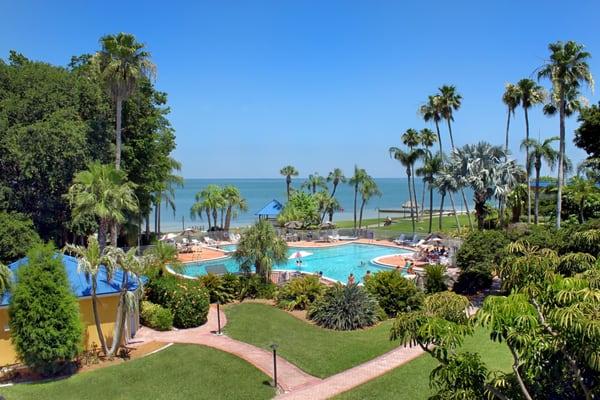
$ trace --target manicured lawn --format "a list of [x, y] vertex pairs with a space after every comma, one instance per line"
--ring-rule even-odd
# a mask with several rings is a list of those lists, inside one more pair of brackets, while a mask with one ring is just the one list
[[[336, 400], [363, 400], [367, 399], [388, 400], [414, 400], [427, 399], [434, 392], [429, 386], [429, 374], [438, 364], [431, 356], [425, 354], [402, 366], [352, 390], [335, 397]], [[483, 330], [478, 330], [474, 336], [467, 338], [463, 346], [463, 351], [479, 352], [489, 369], [499, 369], [507, 372], [511, 371], [511, 357], [507, 348], [503, 345], [491, 342], [487, 333]]]
[[228, 307], [226, 311], [228, 320], [225, 330], [230, 337], [267, 349], [273, 343], [277, 343], [279, 354], [305, 371], [317, 377], [326, 377], [342, 371], [364, 362], [395, 348], [397, 344], [389, 340], [389, 332], [392, 321], [387, 321], [375, 327], [359, 331], [341, 332], [324, 329], [300, 320], [279, 309], [268, 305], [252, 303], [244, 303]]
[[[380, 227], [377, 227], [378, 219], [371, 219], [363, 220], [363, 226], [367, 226], [381, 235], [399, 233], [408, 233], [412, 232], [412, 223], [410, 218], [405, 219], [393, 218], [393, 223], [387, 227], [383, 227], [383, 217], [380, 221]], [[452, 231], [457, 229], [456, 220], [454, 216], [442, 216], [442, 231]], [[429, 217], [425, 216], [421, 221], [417, 221], [416, 226], [416, 233], [427, 233], [429, 225]], [[353, 228], [353, 221], [335, 221], [337, 228]], [[468, 227], [468, 215], [459, 215], [458, 217], [461, 227]], [[434, 215], [432, 229], [434, 232], [439, 230], [438, 228], [439, 220], [438, 216]], [[472, 216], [473, 223], [475, 223], [474, 216]]]
[[58, 399], [64, 400], [145, 399], [268, 399], [273, 397], [274, 391], [266, 383], [270, 379], [260, 371], [244, 361], [227, 353], [197, 345], [175, 345], [156, 354], [126, 363], [76, 375], [67, 379], [45, 383], [21, 385], [0, 389], [0, 393], [8, 400], [39, 400]]

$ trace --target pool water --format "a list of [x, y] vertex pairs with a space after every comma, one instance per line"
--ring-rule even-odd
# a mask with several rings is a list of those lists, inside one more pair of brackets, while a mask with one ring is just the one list
[[[299, 248], [289, 247], [288, 256], [300, 250], [314, 254], [304, 257], [300, 269], [296, 264], [296, 259], [289, 260], [285, 263], [273, 266], [273, 270], [280, 270], [299, 271], [309, 273], [317, 273], [321, 270], [324, 277], [342, 282], [346, 282], [350, 273], [354, 274], [357, 283], [362, 282], [368, 269], [373, 273], [383, 270], [388, 270], [390, 268], [372, 263], [373, 258], [387, 255], [412, 253], [410, 251], [396, 248], [374, 245], [352, 243], [338, 246], [318, 248]], [[190, 276], [199, 276], [207, 274], [206, 266], [223, 266], [228, 272], [235, 273], [239, 272], [239, 264], [231, 257], [210, 261], [185, 264], [183, 274]]]

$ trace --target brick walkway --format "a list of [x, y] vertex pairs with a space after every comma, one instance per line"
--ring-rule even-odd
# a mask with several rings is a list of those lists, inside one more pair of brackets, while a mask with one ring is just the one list
[[[283, 393], [277, 396], [277, 400], [324, 400], [358, 386], [416, 358], [424, 352], [419, 348], [400, 347], [367, 362], [332, 376], [325, 379], [320, 379], [306, 373], [286, 360], [278, 356], [277, 362], [278, 376], [278, 383]], [[235, 340], [224, 335], [220, 336], [215, 335], [217, 328], [217, 317], [216, 306], [212, 305], [209, 311], [207, 323], [197, 328], [160, 332], [144, 327], [139, 330], [130, 345], [135, 347], [149, 342], [182, 343], [197, 344], [212, 347], [235, 355], [249, 362], [269, 376], [273, 373], [273, 361], [271, 352], [246, 343]], [[226, 325], [226, 315], [221, 311], [221, 326]]]

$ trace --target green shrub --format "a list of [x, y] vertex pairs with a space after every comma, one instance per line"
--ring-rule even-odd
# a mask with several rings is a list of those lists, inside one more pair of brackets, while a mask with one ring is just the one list
[[34, 228], [32, 221], [21, 214], [17, 213], [0, 212], [0, 262], [7, 263], [14, 261], [24, 256], [27, 251], [34, 245], [40, 243], [40, 238]]
[[481, 265], [481, 269], [477, 268], [473, 268], [470, 270], [462, 272], [453, 287], [453, 291], [459, 294], [472, 295], [491, 286], [492, 282], [491, 266]]
[[425, 282], [425, 289], [427, 293], [435, 293], [445, 291], [449, 288], [446, 283], [446, 266], [439, 264], [425, 266], [426, 281]]
[[240, 276], [239, 283], [240, 281], [239, 300], [241, 301], [246, 298], [257, 299], [255, 298], [268, 299], [274, 299], [277, 289], [276, 285], [271, 282], [264, 282], [261, 276], [253, 274], [248, 276], [244, 275]]
[[407, 311], [409, 306], [412, 310], [420, 308], [424, 295], [413, 282], [403, 277], [401, 273], [397, 270], [391, 270], [389, 271], [381, 271], [374, 274], [365, 282], [365, 289], [375, 297], [381, 307], [389, 317], [395, 317], [398, 313]]
[[211, 303], [221, 302], [219, 304], [225, 304], [235, 300], [236, 296], [236, 292], [235, 288], [231, 285], [226, 284], [224, 277], [210, 273], [197, 278], [201, 283], [207, 290], [209, 294]]
[[323, 296], [315, 301], [309, 310], [308, 317], [320, 326], [331, 329], [340, 330], [353, 330], [362, 328], [373, 325], [377, 322], [380, 308], [375, 298], [362, 287], [355, 284], [345, 286], [339, 283], [327, 289]]
[[510, 241], [504, 232], [493, 230], [478, 230], [470, 233], [464, 241], [456, 255], [456, 262], [458, 267], [463, 271], [467, 271], [473, 268], [476, 268], [482, 264], [490, 265], [491, 264], [497, 264], [502, 256], [505, 247]]
[[173, 325], [178, 328], [187, 328], [196, 327], [206, 323], [210, 302], [209, 295], [207, 291], [198, 280], [192, 279], [181, 279], [171, 275], [164, 275], [164, 276], [151, 279], [147, 286], [147, 296], [150, 301], [169, 309], [173, 315]]
[[319, 276], [309, 275], [302, 275], [302, 276], [292, 279], [280, 288], [276, 296], [277, 304], [280, 307], [289, 310], [298, 309], [305, 310], [318, 298], [324, 293], [326, 286], [320, 282]]
[[142, 301], [141, 306], [141, 322], [146, 326], [159, 331], [167, 331], [171, 329], [173, 325], [173, 316], [170, 310], [163, 307], [157, 304], [152, 303], [148, 301]]
[[57, 256], [52, 245], [39, 245], [34, 246], [27, 254], [29, 262], [18, 269], [17, 276], [18, 283], [13, 287], [9, 310], [11, 339], [20, 359], [32, 369], [46, 375], [52, 375], [63, 370], [67, 365], [72, 365], [72, 360], [82, 351], [82, 327], [77, 299], [72, 292], [62, 260], [62, 256]]

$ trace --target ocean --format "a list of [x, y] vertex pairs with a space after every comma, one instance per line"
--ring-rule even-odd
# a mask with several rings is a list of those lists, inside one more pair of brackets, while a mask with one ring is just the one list
[[[247, 226], [253, 224], [256, 220], [255, 213], [274, 198], [284, 204], [286, 200], [286, 187], [284, 178], [260, 179], [231, 179], [185, 179], [183, 188], [176, 188], [175, 198], [176, 208], [175, 212], [163, 205], [161, 212], [161, 228], [162, 232], [177, 231], [193, 226], [207, 227], [207, 220], [198, 218], [193, 221], [190, 217], [190, 210], [195, 201], [195, 195], [210, 183], [222, 186], [229, 185], [236, 186], [248, 203], [248, 211], [239, 215], [236, 219], [232, 221], [232, 226]], [[373, 198], [366, 204], [363, 218], [376, 218], [378, 209], [401, 209], [402, 204], [409, 200], [407, 182], [407, 178], [376, 178], [375, 180], [383, 196]], [[340, 184], [336, 192], [336, 197], [344, 210], [334, 215], [334, 221], [353, 220], [353, 187], [347, 184]], [[423, 183], [420, 179], [416, 179], [415, 183], [417, 190], [417, 200], [421, 204]], [[433, 200], [434, 208], [439, 207], [441, 196], [434, 190]], [[304, 179], [298, 177], [292, 181], [292, 187], [299, 188]], [[459, 195], [455, 197], [457, 209], [465, 210]], [[443, 208], [450, 209], [450, 203], [447, 197]], [[466, 193], [468, 201], [472, 203], [472, 193]], [[428, 208], [428, 191], [425, 195], [425, 207]], [[154, 219], [152, 215], [151, 222], [152, 229]]]

